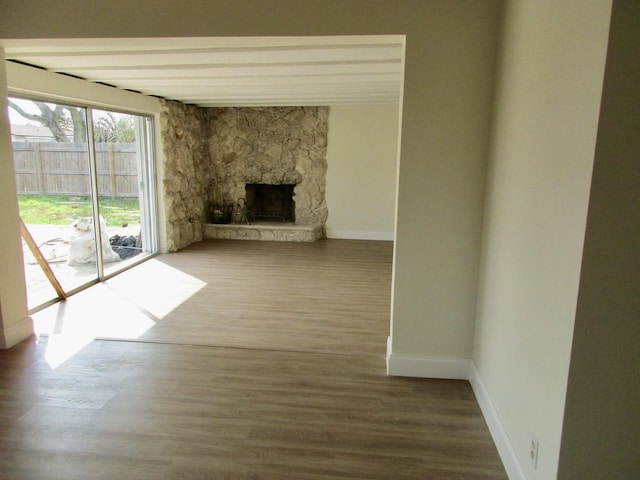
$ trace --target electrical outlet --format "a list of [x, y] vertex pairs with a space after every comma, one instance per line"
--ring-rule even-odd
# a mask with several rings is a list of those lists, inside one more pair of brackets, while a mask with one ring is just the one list
[[530, 450], [530, 458], [534, 469], [537, 469], [539, 443], [535, 433], [531, 433]]

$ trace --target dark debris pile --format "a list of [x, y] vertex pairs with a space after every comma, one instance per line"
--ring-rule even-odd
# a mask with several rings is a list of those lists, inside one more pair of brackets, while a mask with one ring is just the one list
[[142, 252], [142, 245], [141, 236], [125, 236], [115, 235], [109, 238], [109, 242], [113, 251], [117, 253], [122, 260], [130, 258]]

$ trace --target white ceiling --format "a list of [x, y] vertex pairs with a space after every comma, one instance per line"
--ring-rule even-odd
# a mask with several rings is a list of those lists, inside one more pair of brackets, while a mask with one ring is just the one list
[[343, 37], [289, 37], [102, 39], [0, 40], [7, 60], [15, 60], [50, 70], [143, 93], [207, 107], [218, 106], [256, 106], [323, 105], [389, 103], [399, 101], [403, 75], [404, 36], [347, 36]]

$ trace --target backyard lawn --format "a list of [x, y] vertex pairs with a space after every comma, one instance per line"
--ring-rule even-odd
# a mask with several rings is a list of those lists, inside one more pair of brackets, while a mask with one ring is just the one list
[[[18, 198], [20, 215], [25, 224], [65, 225], [69, 225], [75, 220], [81, 217], [90, 217], [92, 213], [92, 205], [89, 197], [70, 196], [30, 195], [20, 194]], [[132, 198], [100, 198], [99, 201], [101, 214], [108, 226], [122, 226], [130, 224], [138, 224], [140, 215], [138, 199]]]

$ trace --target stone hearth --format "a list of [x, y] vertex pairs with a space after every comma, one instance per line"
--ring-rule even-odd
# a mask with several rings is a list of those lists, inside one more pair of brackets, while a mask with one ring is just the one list
[[300, 225], [277, 222], [264, 222], [250, 225], [244, 224], [204, 224], [204, 239], [230, 239], [253, 240], [275, 241], [298, 242], [311, 242], [324, 238], [324, 229], [322, 224], [307, 225]]

